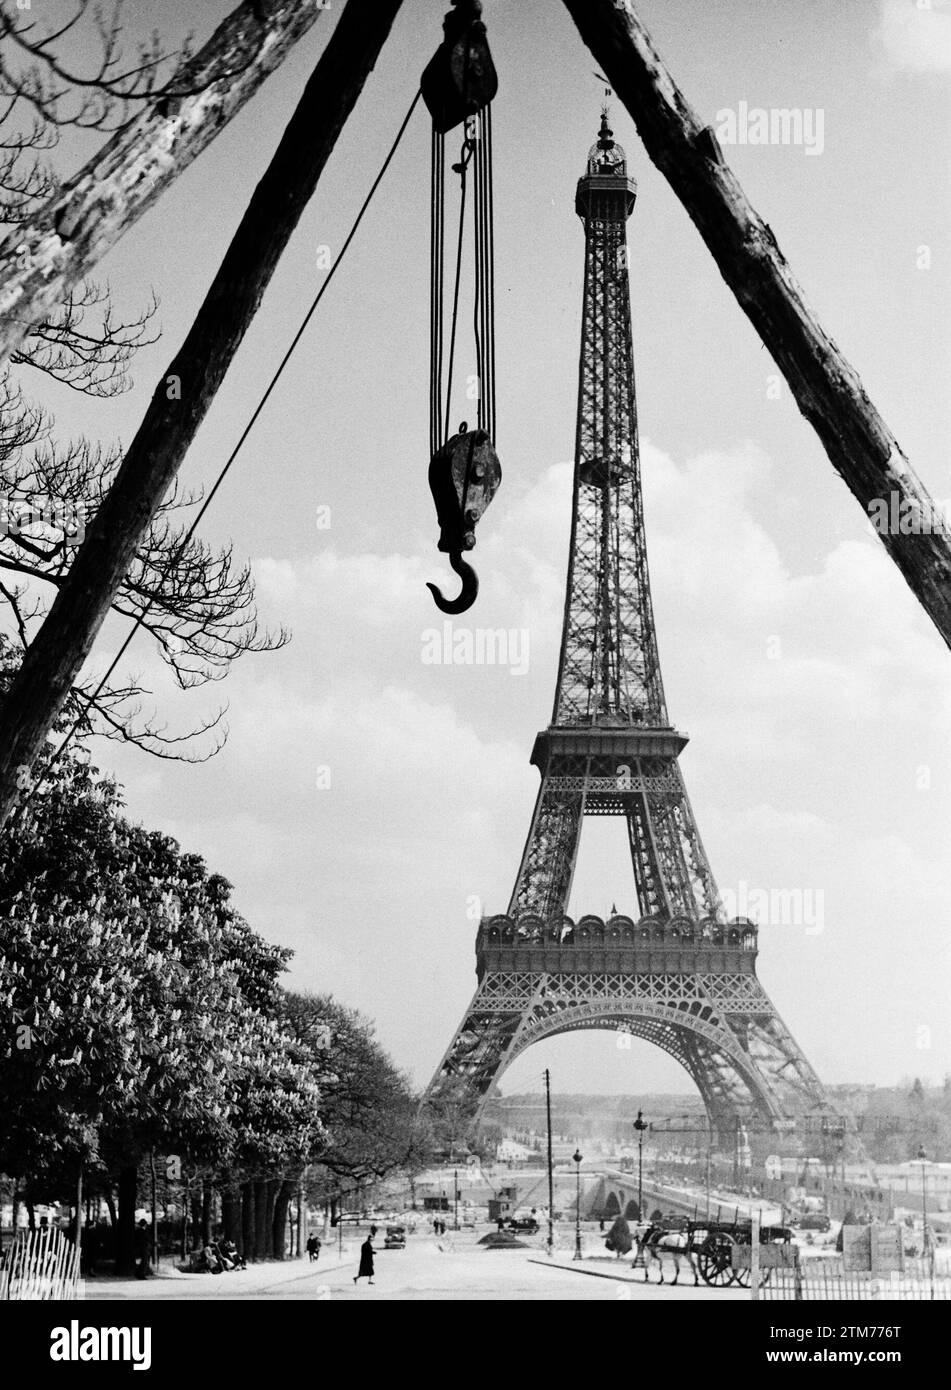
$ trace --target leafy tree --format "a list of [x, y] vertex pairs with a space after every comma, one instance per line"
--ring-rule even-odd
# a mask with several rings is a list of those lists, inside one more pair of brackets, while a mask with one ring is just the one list
[[230, 886], [167, 837], [131, 825], [120, 816], [117, 790], [79, 758], [65, 761], [0, 841], [0, 1017], [5, 1021], [3, 1059], [6, 1102], [0, 1114], [0, 1165], [6, 1172], [61, 1186], [80, 1169], [120, 1177], [120, 1234], [128, 1246], [135, 1201], [135, 1167], [140, 1156], [160, 1146], [218, 1166], [233, 1159], [271, 1165], [306, 1161], [315, 1135], [316, 1081], [275, 1014], [279, 977], [289, 954], [256, 936], [230, 905]]
[[320, 1099], [315, 1115], [320, 1124], [310, 1156], [308, 1191], [315, 1200], [330, 1200], [341, 1191], [379, 1181], [398, 1170], [418, 1171], [428, 1157], [428, 1130], [419, 1118], [418, 1103], [403, 1075], [394, 1067], [374, 1036], [372, 1025], [361, 1014], [338, 1003], [331, 996], [288, 993], [284, 1000], [283, 1019], [317, 1071]]
[[618, 1215], [615, 1219], [605, 1240], [605, 1245], [607, 1249], [614, 1252], [617, 1257], [629, 1253], [633, 1246], [633, 1242], [627, 1220], [622, 1215]]

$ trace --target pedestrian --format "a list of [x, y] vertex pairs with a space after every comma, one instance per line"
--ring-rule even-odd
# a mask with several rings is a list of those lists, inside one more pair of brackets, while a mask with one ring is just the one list
[[142, 1280], [148, 1277], [151, 1252], [151, 1235], [145, 1219], [141, 1219], [136, 1228], [134, 1240], [135, 1275]]
[[370, 1284], [374, 1284], [374, 1249], [372, 1241], [377, 1232], [377, 1226], [371, 1226], [368, 1238], [361, 1246], [360, 1262], [357, 1276], [353, 1280], [355, 1286], [360, 1278], [367, 1277]]
[[306, 1247], [309, 1256], [310, 1262], [315, 1262], [318, 1260], [321, 1246], [321, 1242], [319, 1238], [316, 1234], [311, 1234], [307, 1240]]

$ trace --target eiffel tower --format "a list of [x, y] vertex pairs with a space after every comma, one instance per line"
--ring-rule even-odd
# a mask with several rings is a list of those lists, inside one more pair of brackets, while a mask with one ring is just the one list
[[[552, 722], [536, 739], [531, 760], [541, 773], [541, 784], [508, 912], [482, 919], [476, 936], [477, 991], [426, 1095], [432, 1103], [462, 1089], [476, 1112], [501, 1073], [529, 1046], [553, 1035], [577, 1029], [621, 1029], [655, 1044], [682, 1063], [701, 1093], [711, 1126], [724, 1139], [756, 1116], [770, 1127], [790, 1129], [805, 1116], [834, 1115], [821, 1084], [756, 977], [757, 928], [749, 919], [726, 920], [677, 761], [687, 741], [669, 722], [659, 664], [647, 566], [635, 400], [626, 228], [637, 195], [623, 149], [615, 141], [605, 112], [574, 201], [585, 230], [585, 268], [571, 543], [561, 652]], [[611, 815], [626, 819], [639, 914], [570, 919], [565, 915], [584, 817]]]

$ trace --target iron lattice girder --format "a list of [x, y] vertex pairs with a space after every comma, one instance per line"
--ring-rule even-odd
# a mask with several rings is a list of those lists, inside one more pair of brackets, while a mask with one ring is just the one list
[[616, 1029], [653, 1042], [678, 1060], [693, 1078], [713, 1114], [744, 1114], [751, 1106], [772, 1119], [806, 1113], [826, 1104], [821, 1086], [756, 977], [748, 974], [654, 976], [609, 974], [546, 975], [514, 972], [486, 974], [433, 1084], [462, 1080], [483, 1098], [495, 1077], [529, 1046], [559, 1033], [588, 1029]]
[[[614, 749], [604, 750], [605, 733], [624, 732], [600, 729], [573, 732], [571, 741], [555, 737], [567, 731], [552, 728], [537, 737], [533, 759], [545, 768], [534, 813], [508, 912], [531, 912], [550, 917], [562, 914], [567, 906], [584, 815], [623, 815], [627, 819], [636, 887], [642, 914], [688, 915], [696, 919], [719, 913], [719, 893], [698, 832], [675, 753], [666, 751], [643, 757], [616, 739]], [[657, 731], [656, 749], [686, 741], [672, 730]], [[586, 739], [591, 751], [582, 752]]]
[[617, 203], [617, 217], [586, 219], [586, 248], [572, 537], [562, 648], [553, 719], [556, 725], [586, 724], [615, 715], [629, 723], [663, 725], [667, 723], [648, 578], [637, 432], [625, 223], [627, 212]]

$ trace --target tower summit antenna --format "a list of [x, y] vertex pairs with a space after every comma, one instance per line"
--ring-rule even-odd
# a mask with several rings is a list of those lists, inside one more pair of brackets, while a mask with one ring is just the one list
[[599, 72], [594, 71], [593, 74], [599, 82], [604, 83], [604, 98], [602, 102], [602, 116], [607, 119], [609, 112], [608, 103], [613, 94], [613, 90], [607, 78]]

